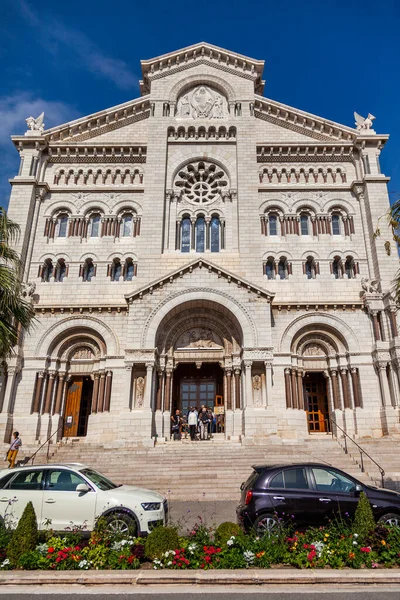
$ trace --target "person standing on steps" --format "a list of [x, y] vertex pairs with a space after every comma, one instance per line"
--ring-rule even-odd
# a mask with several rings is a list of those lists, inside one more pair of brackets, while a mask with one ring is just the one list
[[15, 462], [19, 449], [22, 445], [22, 442], [18, 431], [13, 432], [13, 438], [14, 438], [11, 444], [7, 454], [7, 459], [9, 463], [9, 468], [14, 468], [15, 464]]
[[195, 407], [192, 407], [189, 413], [188, 419], [188, 423], [190, 431], [190, 437], [191, 441], [195, 441], [197, 440], [196, 436], [197, 418], [196, 412], [194, 408]]
[[208, 429], [209, 419], [207, 411], [205, 407], [203, 407], [199, 415], [200, 431], [200, 439], [205, 441], [208, 437]]
[[171, 428], [171, 432], [174, 436], [174, 440], [181, 440], [181, 434], [182, 418], [180, 414], [180, 412], [177, 408], [175, 415], [172, 415], [171, 418], [172, 424]]

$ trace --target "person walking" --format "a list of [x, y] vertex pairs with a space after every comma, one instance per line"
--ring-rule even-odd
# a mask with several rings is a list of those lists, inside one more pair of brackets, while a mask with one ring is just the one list
[[197, 440], [196, 436], [197, 418], [195, 409], [192, 407], [189, 414], [188, 418], [188, 422], [190, 433], [190, 437], [191, 441], [195, 441]]
[[174, 436], [174, 440], [181, 440], [181, 436], [182, 418], [180, 414], [180, 412], [177, 408], [175, 415], [172, 415], [171, 418], [172, 423], [171, 432]]
[[209, 419], [207, 411], [205, 407], [203, 407], [199, 415], [200, 433], [200, 439], [202, 440], [206, 440], [208, 436], [208, 427]]
[[22, 445], [22, 442], [18, 431], [16, 431], [12, 434], [14, 438], [7, 453], [7, 459], [9, 463], [9, 467], [7, 468], [14, 468], [15, 464], [15, 462], [19, 449]]

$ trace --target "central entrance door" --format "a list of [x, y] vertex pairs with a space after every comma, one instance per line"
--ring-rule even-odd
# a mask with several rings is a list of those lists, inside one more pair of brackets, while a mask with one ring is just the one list
[[309, 433], [318, 432], [325, 432], [330, 431], [329, 412], [326, 381], [322, 373], [306, 373], [304, 380], [304, 392], [305, 408], [307, 416], [308, 427]]
[[86, 436], [88, 419], [91, 409], [91, 404], [93, 389], [93, 382], [89, 376], [78, 376], [72, 378], [68, 388], [64, 412], [64, 418], [63, 437], [81, 437]]
[[192, 406], [198, 409], [203, 405], [212, 410], [216, 415], [216, 419], [214, 425], [214, 432], [224, 432], [224, 426], [223, 377], [223, 372], [220, 366], [215, 363], [204, 363], [198, 369], [194, 363], [178, 365], [174, 379], [174, 395], [173, 410], [179, 409], [185, 418]]

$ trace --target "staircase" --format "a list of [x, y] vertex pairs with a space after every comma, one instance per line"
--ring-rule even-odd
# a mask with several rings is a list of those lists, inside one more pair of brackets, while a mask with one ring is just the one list
[[[318, 434], [303, 441], [265, 441], [264, 445], [243, 445], [225, 440], [217, 435], [210, 441], [192, 442], [190, 440], [172, 441], [149, 448], [140, 448], [131, 446], [115, 447], [86, 443], [79, 439], [50, 449], [49, 463], [62, 463], [79, 462], [95, 468], [117, 483], [136, 485], [158, 491], [174, 501], [188, 500], [199, 501], [238, 501], [240, 484], [247, 479], [251, 472], [251, 464], [278, 464], [306, 462], [324, 463], [341, 469], [365, 483], [372, 483], [367, 473], [361, 473], [359, 466], [355, 463], [351, 455], [346, 455], [336, 441], [325, 435], [320, 437]], [[46, 447], [36, 458], [35, 464], [46, 463]]]

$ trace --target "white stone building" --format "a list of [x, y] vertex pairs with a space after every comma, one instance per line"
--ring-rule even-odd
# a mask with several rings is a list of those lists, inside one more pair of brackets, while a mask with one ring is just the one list
[[218, 415], [218, 430], [228, 438], [254, 443], [267, 436], [298, 438], [331, 429], [333, 419], [351, 435], [377, 437], [399, 431], [399, 368], [400, 344], [390, 288], [399, 263], [396, 253], [387, 256], [384, 243], [392, 234], [383, 219], [380, 238], [372, 238], [379, 218], [388, 209], [387, 177], [379, 171], [379, 154], [389, 136], [376, 134], [368, 120], [353, 129], [263, 97], [263, 62], [203, 43], [142, 62], [141, 98], [47, 130], [33, 120], [28, 123], [33, 129], [12, 139], [21, 159], [19, 173], [14, 177], [8, 215], [21, 225], [22, 234], [17, 250], [23, 254], [25, 274], [37, 312], [37, 326], [25, 337], [2, 382], [0, 425], [4, 442], [16, 428], [29, 445], [42, 442], [62, 425], [57, 436], [82, 437], [91, 442], [126, 440], [150, 444], [153, 437], [170, 438], [170, 412], [202, 404], [213, 405]]

